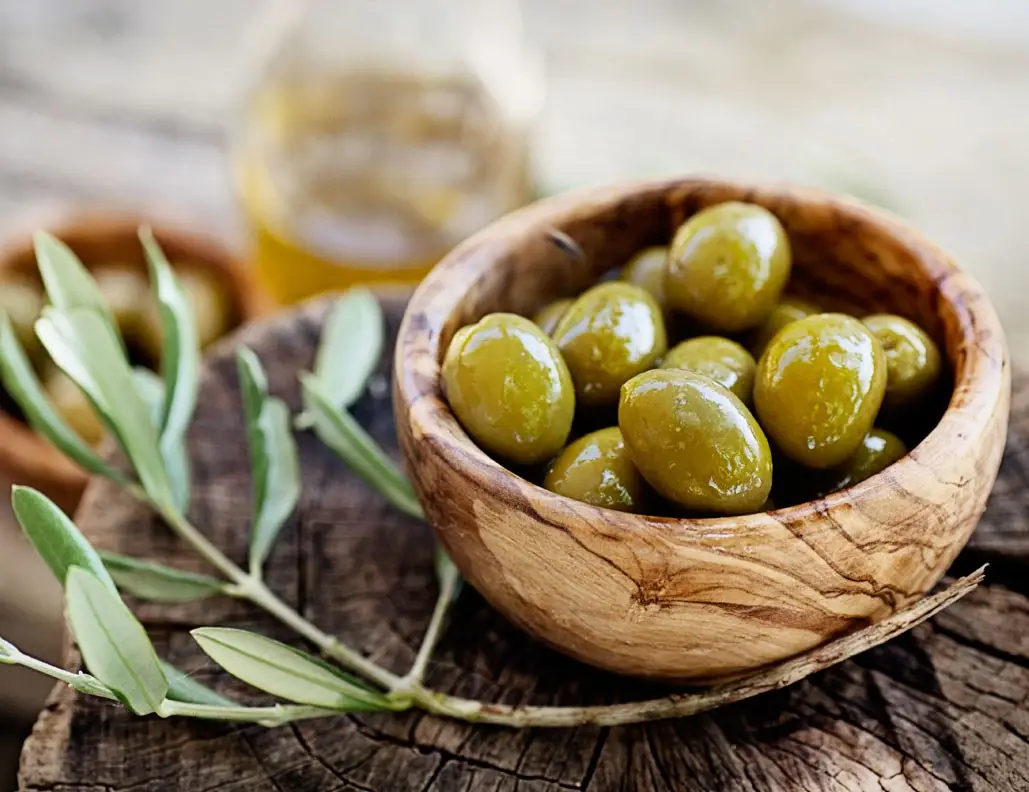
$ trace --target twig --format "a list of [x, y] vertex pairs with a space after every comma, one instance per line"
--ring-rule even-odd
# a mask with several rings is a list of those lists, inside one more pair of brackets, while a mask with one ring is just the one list
[[760, 672], [696, 693], [682, 693], [651, 700], [602, 706], [578, 707], [513, 706], [483, 703], [444, 695], [422, 688], [413, 692], [414, 704], [436, 714], [487, 724], [514, 727], [568, 727], [586, 724], [619, 725], [692, 715], [791, 685], [816, 672], [825, 669], [881, 644], [911, 629], [968, 594], [984, 579], [985, 565], [973, 573], [956, 581], [947, 588], [914, 604], [870, 626], [849, 634]]

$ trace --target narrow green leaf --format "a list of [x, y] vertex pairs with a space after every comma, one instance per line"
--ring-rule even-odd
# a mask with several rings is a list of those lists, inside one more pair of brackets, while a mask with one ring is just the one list
[[179, 570], [160, 564], [113, 553], [101, 552], [100, 557], [111, 577], [121, 590], [139, 598], [155, 602], [178, 603], [194, 601], [226, 593], [226, 586], [221, 581], [209, 576]]
[[173, 498], [170, 483], [159, 448], [157, 434], [151, 424], [146, 405], [140, 396], [127, 360], [119, 346], [115, 336], [96, 313], [82, 308], [63, 313], [48, 307], [36, 324], [37, 333], [55, 362], [82, 390], [97, 410], [98, 414], [115, 436], [132, 463], [147, 494], [159, 504], [173, 505]]
[[321, 389], [321, 385], [317, 378], [309, 374], [301, 374], [301, 382], [305, 407], [312, 418], [315, 435], [356, 472], [393, 504], [409, 515], [422, 518], [423, 513], [409, 482], [381, 448], [353, 418], [347, 410], [336, 410]]
[[159, 660], [161, 668], [169, 682], [169, 688], [167, 698], [178, 702], [221, 707], [235, 707], [239, 705], [229, 698], [225, 697], [194, 679], [166, 661]]
[[17, 649], [14, 645], [2, 638], [0, 638], [0, 663], [8, 664], [12, 664], [18, 653]]
[[370, 690], [349, 675], [331, 668], [312, 657], [281, 643], [257, 634], [237, 629], [207, 627], [192, 631], [192, 635], [204, 652], [229, 673], [256, 688], [294, 702], [343, 711], [379, 711], [393, 708], [383, 694]]
[[100, 557], [68, 516], [46, 496], [36, 490], [22, 486], [13, 486], [12, 491], [12, 504], [15, 515], [25, 534], [36, 550], [58, 580], [63, 584], [71, 567], [79, 567], [91, 573], [112, 592], [116, 592], [116, 588]]
[[250, 550], [250, 570], [258, 574], [282, 526], [294, 509], [300, 494], [300, 475], [297, 449], [291, 430], [289, 410], [283, 400], [268, 395], [266, 375], [257, 356], [249, 348], [241, 347], [237, 352], [237, 364], [243, 401], [249, 447], [253, 493], [253, 523]]
[[321, 390], [336, 409], [347, 409], [360, 398], [381, 357], [384, 341], [384, 319], [379, 302], [371, 291], [363, 288], [356, 288], [348, 291], [336, 302], [327, 319], [323, 330], [315, 364], [314, 374], [321, 383]]
[[153, 647], [142, 626], [121, 599], [91, 573], [74, 565], [69, 571], [66, 585], [68, 620], [89, 672], [110, 688], [133, 713], [143, 715], [157, 712], [169, 689], [169, 683], [162, 670]]
[[463, 579], [455, 564], [441, 545], [437, 542], [435, 557], [435, 570], [440, 591], [451, 591], [450, 602], [456, 601], [460, 594], [463, 587]]
[[289, 408], [280, 398], [268, 397], [261, 411], [258, 428], [262, 438], [261, 448], [266, 458], [265, 463], [255, 466], [255, 476], [260, 470], [266, 478], [262, 490], [265, 496], [254, 516], [250, 550], [250, 567], [252, 571], [261, 568], [283, 525], [293, 512], [300, 497], [301, 487], [298, 451], [292, 434]]
[[[191, 498], [191, 467], [188, 454], [187, 436], [183, 435], [176, 440], [162, 442], [160, 450], [171, 488], [174, 504], [181, 514], [187, 511]], [[147, 406], [152, 426], [159, 432], [164, 400], [165, 385], [160, 377], [148, 369], [137, 367], [132, 370], [136, 385], [142, 399]]]
[[108, 327], [124, 352], [124, 345], [116, 322], [108, 307], [96, 282], [71, 249], [61, 241], [46, 232], [40, 231], [34, 235], [34, 244], [37, 263], [50, 304], [64, 313], [81, 308], [96, 313]]
[[104, 463], [54, 409], [42, 387], [7, 315], [0, 311], [0, 375], [4, 388], [18, 404], [30, 425], [73, 461], [89, 472], [123, 483], [128, 483], [123, 475]]
[[253, 496], [253, 514], [258, 514], [265, 498], [265, 488], [267, 484], [267, 470], [261, 467], [267, 465], [268, 458], [264, 445], [264, 438], [259, 428], [260, 417], [263, 406], [268, 396], [267, 377], [259, 360], [252, 350], [241, 345], [237, 351], [237, 368], [241, 391], [251, 464]]
[[160, 428], [162, 446], [178, 442], [184, 434], [192, 417], [196, 402], [200, 353], [194, 317], [190, 302], [178, 282], [171, 267], [149, 228], [142, 228], [139, 234], [149, 264], [151, 281], [160, 310], [162, 341], [162, 371], [165, 384], [165, 393]]

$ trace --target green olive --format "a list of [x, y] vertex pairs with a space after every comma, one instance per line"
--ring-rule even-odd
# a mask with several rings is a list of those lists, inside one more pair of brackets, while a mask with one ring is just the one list
[[0, 282], [0, 313], [6, 313], [9, 318], [16, 337], [24, 348], [30, 359], [37, 361], [42, 353], [42, 348], [35, 333], [34, 325], [41, 312], [44, 302], [41, 286], [30, 278], [7, 273]]
[[551, 465], [544, 480], [544, 486], [555, 493], [596, 506], [622, 511], [638, 511], [644, 492], [643, 480], [633, 463], [618, 427], [610, 427], [593, 432], [568, 445]]
[[885, 352], [887, 363], [887, 383], [884, 404], [889, 408], [904, 407], [921, 402], [932, 391], [939, 379], [942, 365], [940, 352], [934, 341], [916, 324], [900, 316], [888, 314], [878, 314], [865, 317], [862, 321], [879, 340]]
[[552, 335], [559, 322], [573, 302], [573, 299], [560, 299], [548, 304], [533, 316], [533, 322], [538, 325], [543, 332], [548, 335]]
[[44, 387], [56, 410], [73, 430], [89, 445], [96, 446], [104, 436], [104, 428], [93, 407], [78, 387], [66, 374], [55, 367], [45, 380]]
[[744, 404], [731, 392], [706, 377], [691, 372], [675, 369], [647, 371], [623, 385], [619, 407], [619, 426], [634, 463], [644, 477], [661, 495], [690, 510], [728, 514], [747, 514], [759, 510], [768, 497], [772, 483], [772, 457], [764, 433]]
[[907, 449], [903, 441], [891, 432], [878, 428], [874, 428], [864, 436], [856, 452], [843, 463], [832, 470], [833, 479], [821, 494], [828, 494], [854, 485], [880, 472], [907, 454]]
[[148, 279], [142, 271], [125, 266], [109, 265], [95, 269], [92, 274], [106, 303], [111, 310], [118, 328], [126, 338], [137, 338], [141, 333], [145, 333], [143, 326], [146, 321], [147, 312], [151, 310], [151, 298]]
[[847, 315], [830, 313], [813, 315], [789, 324], [775, 336], [764, 352], [758, 364], [754, 395], [756, 411], [762, 426], [781, 451], [795, 461], [812, 468], [828, 468], [842, 463], [857, 450], [865, 434], [871, 429], [882, 403], [886, 381], [886, 359], [881, 344], [861, 322]]
[[772, 312], [789, 277], [791, 266], [791, 252], [788, 238], [780, 222], [772, 213], [760, 206], [730, 201], [698, 212], [678, 229], [670, 248], [665, 279], [666, 296], [670, 307], [683, 312], [710, 328], [723, 332], [739, 332], [758, 325]]
[[532, 464], [549, 460], [561, 450], [570, 432], [575, 408], [574, 387], [567, 367], [553, 342], [531, 320], [511, 314], [498, 313], [486, 316], [476, 324], [465, 327], [456, 333], [448, 348], [443, 367], [443, 379], [451, 408], [470, 436], [487, 451], [519, 464]]
[[554, 332], [553, 337], [568, 366], [575, 384], [577, 399], [584, 406], [612, 405], [617, 403], [621, 386], [632, 377], [655, 366], [668, 347], [662, 311], [654, 298], [642, 288], [628, 283], [614, 281], [598, 284], [580, 295], [562, 318]]
[[668, 251], [667, 247], [651, 247], [640, 252], [626, 264], [621, 276], [622, 280], [638, 286], [649, 292], [663, 309], [667, 306], [664, 283], [665, 275], [665, 268]]
[[733, 392], [745, 405], [751, 405], [756, 367], [755, 360], [745, 348], [730, 339], [714, 336], [701, 336], [680, 343], [668, 352], [660, 367], [666, 369], [682, 369], [706, 376]]
[[752, 331], [750, 338], [750, 350], [758, 358], [773, 337], [786, 325], [810, 315], [816, 314], [821, 312], [820, 308], [812, 302], [794, 296], [784, 296], [764, 321]]

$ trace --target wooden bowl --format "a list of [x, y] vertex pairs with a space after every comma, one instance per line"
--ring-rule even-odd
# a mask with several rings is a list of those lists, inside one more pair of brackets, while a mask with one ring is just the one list
[[[406, 463], [430, 523], [463, 574], [495, 608], [535, 637], [584, 662], [617, 672], [653, 678], [704, 681], [737, 675], [801, 652], [918, 599], [939, 580], [977, 525], [999, 467], [1008, 419], [1010, 375], [1004, 337], [995, 312], [978, 284], [954, 265], [947, 255], [895, 217], [820, 191], [707, 179], [689, 179], [586, 191], [554, 198], [504, 218], [454, 250], [416, 290], [401, 326], [395, 360], [395, 415]], [[898, 312], [916, 321], [942, 343], [957, 385], [941, 421], [907, 457], [853, 488], [791, 508], [741, 517], [677, 519], [630, 515], [594, 507], [553, 494], [513, 474], [474, 445], [455, 419], [441, 393], [440, 362], [454, 331], [492, 311], [530, 314], [553, 298], [577, 294], [643, 247], [668, 243], [676, 227], [700, 208], [729, 200], [751, 201], [765, 206], [782, 220], [793, 245], [795, 286], [829, 305], [842, 300], [861, 310]]]
[[[269, 311], [269, 301], [255, 285], [248, 268], [229, 250], [216, 240], [149, 217], [119, 212], [76, 212], [42, 216], [24, 231], [0, 246], [0, 274], [13, 272], [39, 279], [31, 235], [38, 229], [46, 230], [68, 244], [88, 268], [108, 263], [147, 270], [138, 235], [139, 226], [149, 225], [172, 264], [181, 261], [213, 272], [219, 277], [233, 304], [232, 325], [237, 325]], [[87, 474], [15, 416], [0, 411], [0, 436], [4, 451], [0, 456], [0, 473], [13, 482], [38, 488], [67, 510], [74, 510], [87, 480]]]

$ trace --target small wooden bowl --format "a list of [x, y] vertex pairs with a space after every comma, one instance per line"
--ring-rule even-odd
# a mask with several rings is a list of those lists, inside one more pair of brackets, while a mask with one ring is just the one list
[[[979, 521], [1000, 464], [1008, 418], [1010, 375], [1003, 331], [983, 290], [936, 247], [895, 217], [816, 190], [705, 179], [689, 179], [586, 191], [550, 199], [504, 218], [454, 250], [416, 290], [401, 326], [395, 360], [395, 413], [402, 450], [427, 517], [464, 576], [505, 616], [542, 641], [582, 661], [620, 673], [664, 679], [705, 681], [744, 673], [816, 646], [920, 598], [945, 572]], [[511, 473], [476, 447], [456, 421], [441, 393], [440, 362], [454, 331], [494, 310], [530, 314], [553, 298], [576, 294], [644, 247], [668, 243], [676, 227], [700, 208], [729, 200], [753, 201], [776, 213], [786, 227], [794, 249], [794, 285], [826, 304], [843, 301], [869, 311], [890, 311], [910, 316], [942, 343], [957, 383], [943, 419], [907, 457], [853, 488], [798, 506], [739, 518], [675, 519], [630, 515], [597, 508], [553, 494]]]
[[[24, 232], [0, 246], [0, 274], [13, 272], [39, 279], [31, 235], [38, 229], [46, 230], [65, 242], [89, 268], [104, 264], [116, 264], [146, 271], [146, 263], [138, 236], [138, 228], [148, 224], [171, 262], [187, 262], [200, 268], [209, 269], [219, 277], [233, 304], [233, 326], [268, 312], [269, 303], [257, 287], [243, 262], [216, 240], [149, 217], [119, 212], [74, 212], [42, 216]], [[13, 482], [38, 488], [67, 510], [74, 510], [87, 481], [87, 474], [17, 418], [0, 410], [0, 438], [4, 451], [0, 456], [0, 473]]]

